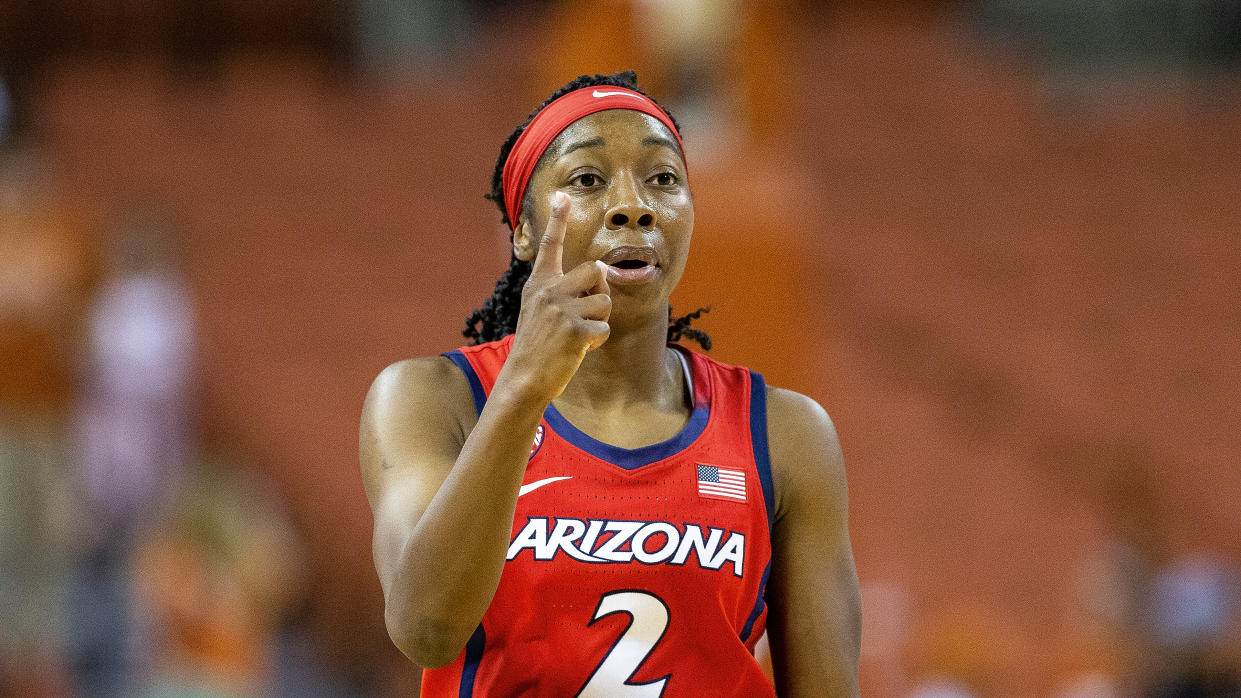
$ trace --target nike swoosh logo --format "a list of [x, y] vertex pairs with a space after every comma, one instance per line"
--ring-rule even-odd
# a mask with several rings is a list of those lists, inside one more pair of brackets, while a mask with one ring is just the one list
[[627, 92], [613, 91], [604, 91], [594, 90], [591, 95], [596, 98], [600, 98], [608, 96], [626, 96], [636, 98], [642, 100], [643, 98], [639, 95]]
[[522, 485], [519, 489], [518, 497], [519, 497], [543, 486], [558, 481], [570, 479], [573, 477], [571, 476], [554, 476]]

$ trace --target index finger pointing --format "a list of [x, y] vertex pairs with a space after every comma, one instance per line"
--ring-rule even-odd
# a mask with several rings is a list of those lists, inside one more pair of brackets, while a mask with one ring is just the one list
[[568, 195], [563, 192], [556, 192], [553, 198], [552, 207], [547, 226], [532, 266], [532, 274], [539, 275], [551, 275], [558, 276], [563, 273], [562, 262], [563, 245], [567, 224], [567, 214], [570, 206]]

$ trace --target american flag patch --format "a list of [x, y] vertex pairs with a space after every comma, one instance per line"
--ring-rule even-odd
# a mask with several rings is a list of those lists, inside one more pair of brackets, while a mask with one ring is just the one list
[[746, 502], [745, 471], [727, 469], [711, 465], [697, 464], [698, 494], [703, 497], [723, 499]]

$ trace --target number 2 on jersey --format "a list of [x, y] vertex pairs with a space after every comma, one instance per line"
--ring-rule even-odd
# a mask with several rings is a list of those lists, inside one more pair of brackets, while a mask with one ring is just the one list
[[666, 602], [649, 592], [637, 590], [620, 590], [603, 594], [590, 624], [614, 613], [623, 612], [632, 617], [629, 624], [577, 694], [578, 698], [657, 698], [662, 695], [669, 675], [649, 682], [636, 684], [629, 682], [667, 630], [670, 615]]

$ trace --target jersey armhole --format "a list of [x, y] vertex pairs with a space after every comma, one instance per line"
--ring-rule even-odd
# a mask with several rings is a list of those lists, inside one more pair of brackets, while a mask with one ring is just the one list
[[485, 405], [487, 395], [477, 374], [467, 358], [460, 349], [440, 354], [451, 360], [465, 375], [469, 383], [474, 404], [477, 414], [480, 415]]
[[[767, 516], [769, 541], [773, 534], [775, 509], [767, 426], [767, 391], [764, 378], [758, 372], [750, 371], [750, 437], [755, 464], [762, 491], [764, 504]], [[771, 560], [769, 559], [762, 575], [754, 605], [739, 635], [741, 640], [751, 651], [758, 638], [753, 636], [754, 627], [766, 608], [765, 598], [767, 585], [771, 571]]]
[[765, 382], [761, 374], [750, 370], [750, 435], [756, 469], [759, 477], [767, 516], [769, 535], [773, 532], [775, 510], [773, 485], [768, 440], [767, 415], [767, 392]]

